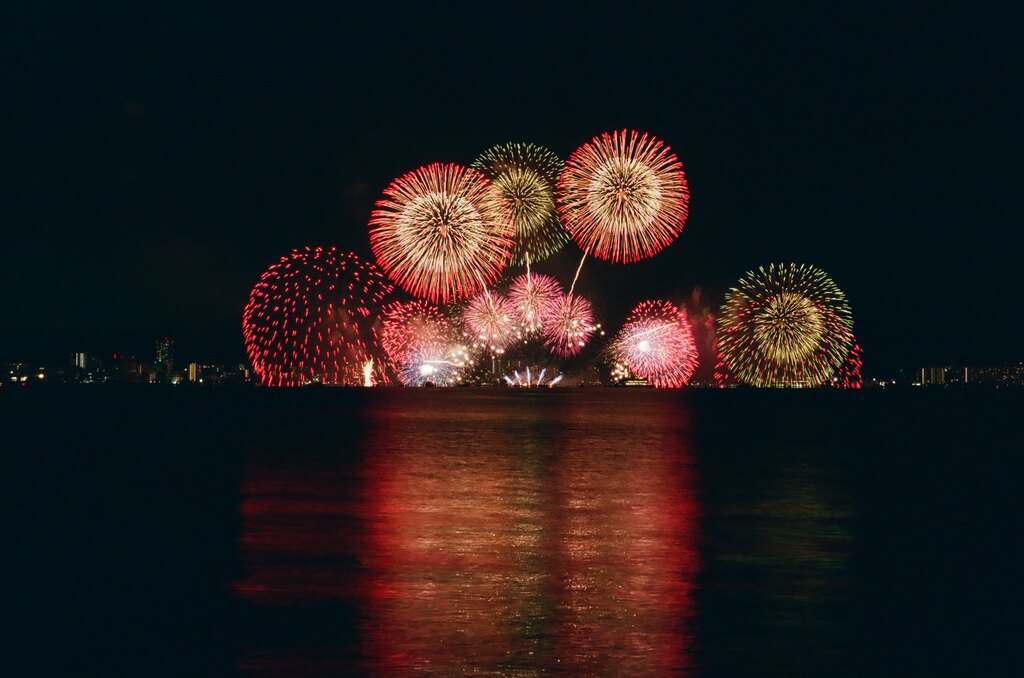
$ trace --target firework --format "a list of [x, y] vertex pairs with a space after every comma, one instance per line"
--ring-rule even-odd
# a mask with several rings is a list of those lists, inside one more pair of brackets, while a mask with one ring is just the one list
[[382, 268], [399, 285], [412, 294], [436, 303], [467, 297], [497, 279], [509, 261], [514, 232], [511, 212], [499, 190], [480, 172], [457, 165], [434, 163], [411, 172], [391, 183], [370, 218], [371, 248]]
[[397, 365], [403, 364], [414, 349], [427, 345], [436, 346], [444, 346], [451, 342], [452, 335], [450, 324], [442, 312], [434, 305], [418, 300], [404, 303], [396, 302], [386, 306], [383, 315], [383, 330], [381, 336], [381, 345], [392, 362]]
[[[537, 388], [541, 387], [550, 388], [562, 381], [563, 375], [559, 374], [554, 374], [546, 368], [534, 369], [532, 373], [528, 365], [521, 374], [517, 369], [510, 375], [505, 375], [504, 380], [509, 386], [525, 388]], [[550, 379], [545, 383], [545, 378]]]
[[535, 273], [527, 275], [522, 275], [513, 279], [508, 292], [508, 299], [511, 307], [513, 320], [519, 327], [522, 334], [526, 336], [534, 334], [542, 329], [542, 320], [552, 306], [562, 295], [561, 283], [549, 276]]
[[862, 388], [863, 381], [861, 373], [863, 351], [857, 342], [855, 338], [852, 338], [852, 346], [846, 358], [837, 371], [830, 384], [836, 388], [843, 388], [858, 389]]
[[551, 305], [547, 313], [542, 319], [544, 344], [552, 354], [563, 358], [573, 356], [581, 350], [600, 326], [594, 322], [591, 304], [588, 300], [577, 295], [559, 295]]
[[733, 375], [740, 381], [756, 386], [818, 386], [829, 380], [847, 357], [853, 343], [851, 313], [844, 294], [824, 272], [812, 266], [775, 264], [748, 273], [726, 295], [724, 304], [716, 322], [718, 347], [723, 365], [721, 372]]
[[555, 188], [564, 164], [559, 157], [544, 147], [533, 144], [511, 143], [493, 147], [474, 161], [471, 167], [483, 173], [501, 192], [511, 209], [515, 230], [515, 246], [512, 252], [511, 264], [518, 265], [543, 259], [560, 249], [568, 240], [568, 235], [560, 223], [555, 205]]
[[625, 366], [629, 373], [647, 379], [653, 386], [674, 388], [686, 384], [697, 367], [697, 349], [685, 310], [667, 301], [644, 301], [633, 310], [612, 344], [612, 350], [619, 362]]
[[513, 311], [507, 298], [494, 292], [484, 290], [471, 300], [464, 313], [464, 322], [475, 347], [484, 349], [499, 354], [516, 338], [516, 328], [513, 318]]
[[248, 356], [261, 383], [276, 386], [295, 386], [313, 382], [360, 386], [368, 381], [378, 383], [386, 380], [377, 346], [377, 319], [381, 302], [392, 292], [392, 287], [373, 263], [361, 262], [356, 255], [331, 248], [307, 248], [295, 250], [268, 269], [252, 289], [243, 314], [243, 336]]
[[570, 236], [584, 251], [613, 262], [628, 263], [653, 256], [673, 241], [682, 231], [688, 212], [689, 192], [681, 164], [673, 152], [656, 137], [632, 131], [621, 131], [596, 137], [573, 153], [561, 175], [558, 186], [558, 208]]
[[470, 363], [470, 356], [467, 347], [451, 343], [440, 345], [426, 343], [410, 349], [401, 365], [399, 376], [403, 384], [410, 386], [423, 386], [429, 383], [438, 386], [454, 386], [461, 378], [463, 369]]
[[439, 386], [447, 386], [458, 382], [463, 368], [469, 363], [470, 357], [466, 347], [459, 345], [456, 338], [457, 333], [451, 321], [436, 307], [422, 301], [417, 300], [407, 303], [394, 303], [385, 308], [381, 344], [398, 371], [399, 380], [406, 386], [421, 386], [429, 383]]

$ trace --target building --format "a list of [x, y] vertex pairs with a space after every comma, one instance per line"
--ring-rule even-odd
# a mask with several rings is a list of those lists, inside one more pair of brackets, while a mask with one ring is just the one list
[[174, 341], [166, 337], [155, 342], [155, 363], [157, 367], [162, 367], [168, 375], [172, 372], [173, 366], [173, 351]]

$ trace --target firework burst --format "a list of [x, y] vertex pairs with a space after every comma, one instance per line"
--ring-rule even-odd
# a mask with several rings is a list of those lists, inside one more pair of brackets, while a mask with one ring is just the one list
[[686, 312], [668, 301], [644, 301], [633, 310], [612, 344], [612, 351], [618, 361], [626, 367], [629, 373], [647, 379], [653, 386], [675, 388], [687, 383], [697, 367], [697, 349]]
[[492, 291], [484, 290], [471, 300], [464, 313], [464, 321], [468, 335], [472, 340], [474, 347], [486, 350], [496, 354], [502, 353], [516, 338], [516, 327], [513, 317], [514, 313], [507, 298]]
[[480, 172], [457, 165], [434, 163], [409, 173], [391, 183], [370, 218], [371, 248], [382, 268], [397, 284], [412, 294], [436, 303], [467, 297], [497, 279], [508, 263], [513, 243], [514, 230], [511, 212], [500, 191]]
[[451, 386], [459, 382], [464, 368], [472, 361], [467, 347], [452, 343], [442, 344], [433, 344], [427, 343], [415, 347], [407, 353], [400, 367], [399, 376], [405, 386], [423, 386], [429, 383], [438, 386]]
[[594, 333], [600, 329], [600, 325], [595, 323], [591, 304], [588, 300], [578, 295], [559, 295], [551, 305], [546, 315], [542, 318], [544, 345], [554, 355], [565, 358], [577, 354], [586, 344]]
[[542, 321], [554, 304], [562, 295], [562, 287], [554, 277], [535, 273], [528, 275], [522, 275], [513, 279], [508, 292], [508, 299], [511, 307], [513, 320], [518, 326], [524, 336], [532, 335], [542, 330]]
[[748, 273], [726, 295], [724, 304], [716, 322], [718, 345], [724, 372], [733, 375], [741, 381], [754, 386], [817, 386], [829, 381], [848, 355], [853, 344], [851, 313], [844, 294], [824, 272], [812, 266], [775, 264]]
[[474, 161], [471, 167], [483, 173], [500, 190], [510, 207], [515, 228], [515, 246], [512, 253], [512, 264], [519, 265], [548, 257], [568, 242], [568, 235], [560, 223], [555, 205], [555, 189], [564, 164], [559, 157], [544, 147], [534, 144], [510, 143], [493, 147]]
[[307, 248], [295, 250], [268, 269], [252, 289], [243, 314], [243, 337], [247, 353], [261, 384], [276, 386], [296, 386], [314, 382], [345, 385], [386, 382], [377, 344], [379, 306], [393, 290], [378, 268], [350, 253], [341, 252], [334, 248]]
[[397, 365], [403, 364], [414, 349], [427, 345], [442, 346], [450, 343], [452, 334], [449, 322], [442, 312], [435, 306], [419, 300], [408, 302], [396, 302], [386, 306], [383, 315], [383, 330], [381, 334], [381, 345], [392, 362]]
[[437, 307], [419, 300], [405, 303], [392, 303], [385, 308], [381, 343], [396, 369], [401, 382], [408, 386], [421, 386], [429, 383], [439, 386], [447, 386], [458, 382], [463, 369], [470, 361], [468, 350], [458, 343], [456, 327]]
[[673, 241], [682, 231], [688, 212], [689, 192], [682, 166], [673, 152], [656, 137], [632, 131], [621, 131], [596, 137], [573, 153], [561, 175], [558, 186], [558, 208], [570, 236], [584, 251], [613, 262], [628, 263], [653, 256]]

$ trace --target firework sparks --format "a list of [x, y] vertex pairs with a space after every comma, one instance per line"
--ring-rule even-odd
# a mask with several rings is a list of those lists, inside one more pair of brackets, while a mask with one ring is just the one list
[[560, 249], [568, 240], [568, 235], [560, 223], [555, 205], [555, 188], [564, 164], [559, 157], [544, 147], [534, 144], [510, 143], [493, 147], [475, 160], [471, 167], [483, 173], [501, 192], [510, 206], [515, 228], [515, 246], [512, 253], [512, 264], [519, 265], [543, 259]]
[[411, 349], [401, 366], [400, 377], [402, 383], [408, 386], [423, 386], [429, 384], [440, 386], [451, 386], [459, 382], [464, 368], [471, 362], [468, 350], [465, 346], [450, 344], [442, 345], [424, 344]]
[[774, 264], [749, 273], [726, 296], [722, 310], [716, 322], [719, 350], [723, 364], [721, 372], [733, 375], [741, 381], [756, 386], [817, 386], [829, 381], [846, 359], [853, 344], [852, 317], [844, 294], [824, 272], [812, 266]]
[[562, 289], [560, 283], [552, 277], [534, 273], [534, 274], [517, 276], [512, 282], [508, 292], [508, 298], [512, 312], [513, 321], [519, 326], [521, 333], [528, 336], [539, 332], [542, 328], [542, 320], [562, 294]]
[[370, 218], [371, 247], [381, 266], [396, 283], [412, 294], [436, 303], [467, 297], [496, 280], [508, 263], [513, 243], [514, 228], [511, 213], [499, 190], [480, 172], [457, 165], [435, 163], [418, 169], [392, 182]]
[[688, 214], [689, 192], [682, 166], [673, 152], [656, 137], [632, 131], [602, 134], [575, 151], [567, 163], [558, 183], [558, 208], [571, 238], [585, 251], [612, 262], [628, 263], [653, 256], [673, 241], [681, 232]]
[[464, 322], [475, 347], [487, 350], [496, 354], [501, 354], [516, 337], [516, 328], [513, 318], [514, 313], [507, 297], [485, 290], [471, 300], [464, 313]]
[[841, 388], [858, 389], [862, 388], [863, 382], [861, 372], [863, 352], [861, 348], [854, 337], [852, 346], [846, 359], [840, 367], [830, 383], [834, 388]]
[[548, 312], [542, 319], [544, 344], [552, 354], [561, 357], [569, 357], [578, 353], [586, 344], [594, 333], [600, 329], [600, 325], [595, 323], [591, 304], [587, 299], [569, 294], [559, 296], [551, 305]]
[[437, 307], [418, 299], [407, 303], [398, 302], [387, 305], [384, 310], [383, 319], [383, 330], [381, 334], [381, 344], [393, 364], [400, 365], [404, 363], [413, 349], [424, 345], [443, 346], [451, 342], [452, 334], [449, 321]]
[[645, 301], [634, 308], [612, 345], [612, 352], [629, 373], [648, 380], [653, 386], [674, 388], [686, 384], [697, 367], [697, 350], [686, 312], [668, 301]]
[[377, 357], [377, 318], [382, 301], [391, 293], [392, 287], [373, 263], [363, 262], [354, 254], [341, 252], [334, 248], [306, 248], [294, 251], [269, 268], [253, 288], [243, 314], [243, 336], [248, 356], [261, 383], [276, 386], [295, 386], [313, 382], [359, 386], [367, 381], [363, 366], [371, 364], [369, 379], [375, 383], [386, 382], [386, 376]]
[[545, 379], [551, 376], [547, 368], [541, 368], [537, 374], [531, 374], [530, 366], [527, 366], [522, 374], [517, 370], [513, 371], [512, 375], [505, 375], [504, 380], [510, 386], [522, 388], [549, 388], [562, 381], [562, 374], [557, 374], [545, 383]]

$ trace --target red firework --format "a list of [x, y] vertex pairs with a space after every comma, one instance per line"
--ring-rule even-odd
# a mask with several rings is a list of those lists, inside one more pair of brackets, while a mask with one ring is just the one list
[[444, 346], [451, 342], [451, 332], [448, 320], [437, 307], [423, 301], [415, 300], [407, 303], [397, 302], [385, 306], [383, 317], [383, 331], [381, 337], [381, 345], [394, 365], [401, 366], [408, 358], [411, 351], [427, 346]]
[[669, 147], [655, 137], [625, 130], [596, 137], [573, 153], [561, 175], [558, 186], [558, 208], [570, 236], [584, 251], [613, 262], [629, 263], [655, 255], [674, 240], [682, 231], [688, 214], [689, 192], [682, 165]]
[[843, 364], [839, 367], [833, 379], [830, 383], [834, 388], [843, 388], [858, 389], [862, 388], [863, 382], [861, 372], [863, 351], [854, 338], [853, 344], [847, 357]]
[[544, 344], [553, 355], [563, 358], [573, 356], [581, 350], [599, 327], [594, 321], [592, 306], [588, 300], [578, 295], [560, 295], [551, 305], [548, 312], [542, 319]]
[[543, 317], [551, 310], [553, 305], [562, 296], [562, 286], [554, 277], [535, 273], [514, 278], [509, 289], [508, 297], [513, 315], [513, 320], [521, 329], [525, 333], [529, 334], [539, 331], [542, 327]]
[[635, 375], [647, 379], [653, 386], [674, 388], [685, 385], [696, 370], [698, 359], [697, 348], [685, 310], [667, 301], [643, 301], [631, 313], [612, 345], [613, 354]]
[[501, 193], [481, 172], [458, 165], [434, 163], [411, 172], [392, 182], [369, 219], [371, 247], [380, 265], [391, 279], [413, 295], [438, 303], [468, 297], [497, 279], [509, 261], [513, 245], [514, 226], [510, 208]]
[[270, 267], [252, 289], [243, 314], [243, 336], [248, 356], [261, 383], [272, 386], [296, 386], [314, 382], [344, 385], [361, 385], [386, 381], [377, 340], [379, 306], [393, 289], [376, 266], [335, 248], [307, 248], [295, 250]]

